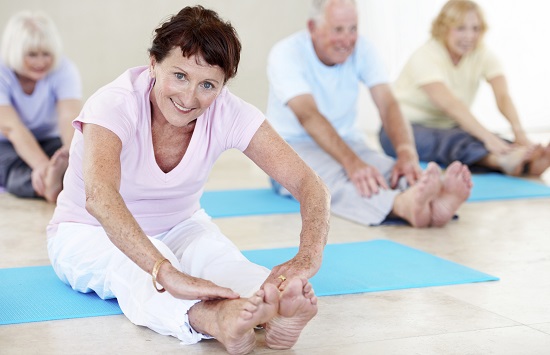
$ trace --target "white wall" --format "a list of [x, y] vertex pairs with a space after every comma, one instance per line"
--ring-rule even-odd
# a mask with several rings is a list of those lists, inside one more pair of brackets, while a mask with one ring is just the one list
[[[0, 0], [0, 26], [2, 30], [10, 14], [23, 9], [41, 9], [51, 15], [61, 31], [67, 55], [73, 59], [80, 69], [83, 79], [85, 98], [120, 74], [126, 68], [147, 63], [147, 51], [153, 30], [162, 20], [185, 6], [198, 3], [217, 11], [221, 17], [232, 22], [240, 35], [243, 45], [242, 57], [238, 75], [230, 84], [232, 91], [264, 110], [266, 105], [268, 85], [265, 70], [268, 51], [276, 41], [305, 26], [310, 0], [171, 0]], [[490, 28], [486, 38], [488, 45], [499, 54], [505, 68], [512, 93], [526, 127], [533, 131], [541, 128], [550, 129], [550, 99], [546, 85], [550, 80], [550, 51], [547, 43], [550, 36], [550, 23], [547, 19], [550, 6], [546, 0], [478, 0], [486, 14]], [[391, 79], [395, 79], [410, 53], [428, 38], [430, 23], [446, 0], [357, 0], [360, 12], [360, 31], [373, 40], [385, 62]], [[473, 109], [484, 123], [497, 130], [505, 130], [507, 126], [496, 110], [492, 96], [487, 87], [483, 87]], [[378, 130], [379, 120], [367, 94], [359, 105], [362, 116], [361, 126], [371, 131]]]
[[[550, 22], [548, 16], [550, 5], [547, 1], [527, 0], [477, 0], [478, 4], [482, 7], [489, 27], [485, 40], [486, 44], [498, 55], [504, 67], [510, 90], [523, 122], [527, 130], [533, 132], [550, 129], [550, 91], [547, 86], [550, 81], [550, 48], [547, 44], [550, 36]], [[391, 80], [395, 79], [409, 56], [413, 51], [429, 38], [431, 22], [446, 1], [442, 0], [358, 0], [360, 12], [360, 32], [366, 35], [374, 42], [386, 64]], [[507, 122], [498, 112], [489, 86], [485, 82], [481, 87], [472, 110], [483, 123], [495, 131], [508, 133], [509, 128]], [[362, 120], [361, 125], [369, 131], [377, 130], [379, 126], [379, 119], [369, 119], [376, 113], [368, 95], [364, 94], [359, 110], [367, 119]]]
[[111, 81], [129, 67], [148, 64], [147, 52], [154, 29], [165, 19], [185, 6], [199, 4], [217, 11], [224, 20], [229, 20], [237, 30], [243, 45], [239, 70], [236, 78], [229, 82], [232, 91], [262, 110], [266, 107], [268, 86], [266, 72], [267, 54], [275, 42], [289, 34], [305, 27], [310, 1], [308, 0], [206, 0], [26, 0], [0, 0], [0, 31], [2, 31], [9, 17], [15, 12], [26, 9], [45, 11], [52, 17], [61, 33], [66, 53], [79, 67], [83, 81], [85, 99], [101, 86]]

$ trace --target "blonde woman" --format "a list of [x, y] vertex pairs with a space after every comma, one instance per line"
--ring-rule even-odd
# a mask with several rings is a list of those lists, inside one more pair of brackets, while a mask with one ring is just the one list
[[[473, 169], [494, 170], [511, 175], [541, 175], [550, 165], [550, 146], [545, 148], [534, 144], [527, 137], [509, 93], [505, 76], [498, 59], [483, 43], [483, 36], [488, 28], [481, 8], [470, 0], [451, 0], [445, 4], [432, 24], [431, 39], [413, 53], [394, 85], [394, 90], [404, 116], [412, 123], [416, 145], [420, 160], [437, 162], [445, 166], [456, 160], [460, 161]], [[470, 109], [482, 80], [486, 80], [493, 90], [497, 105], [502, 115], [509, 121], [515, 137], [513, 142], [505, 140], [484, 127]], [[381, 144], [388, 155], [396, 156], [387, 136], [383, 129], [380, 133]]]
[[50, 202], [55, 202], [62, 187], [63, 176], [68, 164], [68, 151], [73, 132], [71, 122], [78, 114], [81, 107], [81, 83], [79, 74], [74, 64], [62, 55], [61, 39], [53, 22], [47, 15], [37, 12], [24, 11], [11, 16], [3, 33], [0, 54], [0, 184], [9, 192], [20, 197], [41, 197]]

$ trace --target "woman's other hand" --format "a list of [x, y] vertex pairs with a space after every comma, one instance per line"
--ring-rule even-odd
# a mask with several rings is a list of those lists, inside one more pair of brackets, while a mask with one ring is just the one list
[[195, 300], [235, 299], [240, 298], [239, 294], [228, 288], [219, 286], [210, 281], [194, 277], [179, 271], [169, 264], [168, 263], [164, 263], [159, 271], [157, 281], [159, 289], [162, 286], [173, 296], [180, 299]]

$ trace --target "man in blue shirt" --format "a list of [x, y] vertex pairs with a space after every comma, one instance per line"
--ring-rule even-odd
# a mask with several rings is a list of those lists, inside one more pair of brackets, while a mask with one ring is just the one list
[[[358, 16], [355, 0], [314, 0], [307, 30], [296, 33], [277, 43], [270, 52], [267, 71], [270, 87], [267, 116], [273, 126], [311, 167], [319, 174], [332, 192], [332, 213], [365, 225], [378, 225], [390, 217], [402, 218], [415, 227], [443, 226], [452, 218], [459, 207], [468, 197], [472, 186], [470, 173], [467, 167], [457, 162], [452, 164], [442, 178], [440, 167], [431, 162], [425, 172], [421, 171], [410, 126], [403, 118], [398, 105], [392, 93], [382, 64], [371, 44], [357, 32]], [[395, 160], [368, 147], [358, 129], [356, 108], [361, 83], [367, 87], [378, 110], [384, 127], [397, 153]], [[272, 180], [275, 190], [282, 194], [288, 193]]]

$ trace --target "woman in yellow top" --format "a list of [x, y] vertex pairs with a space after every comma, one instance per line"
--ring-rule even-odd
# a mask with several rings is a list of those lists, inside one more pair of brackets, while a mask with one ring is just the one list
[[[428, 161], [435, 161], [445, 166], [456, 160], [475, 168], [494, 170], [511, 175], [541, 175], [550, 165], [550, 144], [546, 147], [533, 144], [526, 135], [508, 91], [506, 80], [499, 62], [492, 52], [483, 44], [482, 39], [487, 27], [482, 11], [476, 3], [468, 0], [450, 0], [444, 6], [432, 24], [431, 39], [414, 52], [395, 83], [394, 90], [404, 116], [412, 122], [419, 160]], [[509, 121], [515, 137], [514, 142], [505, 140], [485, 128], [472, 113], [470, 107], [473, 102], [481, 80], [486, 80], [492, 88], [500, 112]], [[396, 156], [385, 132], [381, 129], [380, 136], [381, 145], [387, 154]]]

